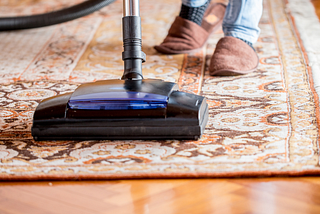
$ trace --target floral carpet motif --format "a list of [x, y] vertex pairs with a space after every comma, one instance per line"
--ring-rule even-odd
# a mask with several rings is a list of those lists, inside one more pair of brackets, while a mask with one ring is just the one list
[[[180, 141], [176, 140], [158, 141], [34, 141], [31, 135], [32, 118], [35, 108], [41, 100], [48, 97], [73, 91], [79, 84], [98, 80], [120, 78], [123, 67], [121, 58], [122, 46], [121, 30], [122, 2], [118, 1], [89, 16], [63, 24], [38, 29], [7, 32], [0, 32], [0, 101], [0, 180], [46, 179], [107, 179], [142, 178], [213, 177], [295, 175], [319, 174], [319, 108], [318, 97], [314, 90], [311, 71], [307, 64], [302, 43], [290, 13], [285, 10], [286, 1], [272, 0], [264, 1], [264, 12], [260, 22], [261, 34], [259, 40], [254, 46], [260, 58], [260, 65], [256, 72], [241, 76], [219, 77], [209, 76], [208, 65], [216, 43], [223, 35], [221, 30], [211, 36], [206, 48], [197, 53], [186, 55], [164, 55], [156, 52], [152, 47], [160, 43], [165, 36], [170, 25], [179, 11], [180, 1], [169, 0], [157, 1], [141, 0], [141, 8], [143, 39], [143, 50], [147, 55], [147, 61], [143, 64], [144, 78], [156, 78], [179, 83], [181, 90], [202, 95], [208, 99], [210, 118], [203, 137], [197, 141]], [[26, 0], [22, 1], [0, 1], [2, 16], [34, 14], [57, 9], [82, 2], [78, 0], [66, 2], [61, 0], [49, 1]]]

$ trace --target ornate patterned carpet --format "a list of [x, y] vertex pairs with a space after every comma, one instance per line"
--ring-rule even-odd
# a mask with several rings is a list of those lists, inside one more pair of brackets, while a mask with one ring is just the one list
[[[264, 12], [260, 23], [261, 35], [258, 42], [254, 45], [260, 57], [260, 66], [256, 72], [244, 76], [222, 77], [213, 77], [208, 75], [207, 66], [218, 39], [222, 36], [222, 30], [212, 35], [206, 48], [198, 53], [190, 55], [163, 55], [156, 52], [152, 47], [161, 42], [174, 18], [179, 11], [180, 0], [151, 1], [141, 0], [141, 8], [143, 39], [143, 49], [147, 56], [147, 61], [143, 66], [145, 78], [159, 78], [180, 83], [181, 90], [206, 96], [210, 107], [210, 117], [204, 136], [198, 141], [49, 141], [35, 142], [30, 134], [33, 112], [41, 99], [51, 96], [72, 91], [81, 83], [105, 79], [119, 78], [122, 73], [123, 64], [121, 59], [122, 45], [121, 30], [122, 2], [118, 1], [98, 12], [87, 17], [63, 24], [39, 29], [0, 33], [0, 130], [0, 180], [43, 179], [100, 179], [145, 178], [209, 177], [262, 176], [319, 174], [319, 108], [318, 97], [314, 90], [311, 72], [299, 33], [296, 29], [294, 20], [286, 9], [286, 0], [264, 0]], [[45, 0], [20, 0], [10, 1], [0, 0], [0, 9], [3, 16], [39, 13], [72, 5], [82, 1]]]

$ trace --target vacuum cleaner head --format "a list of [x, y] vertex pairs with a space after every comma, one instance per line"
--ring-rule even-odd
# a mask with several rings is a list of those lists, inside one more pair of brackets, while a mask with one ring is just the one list
[[160, 80], [144, 80], [142, 73], [142, 64], [145, 60], [146, 56], [141, 50], [141, 20], [139, 16], [139, 0], [124, 0], [123, 35], [123, 41], [124, 51], [121, 56], [124, 62], [124, 72], [121, 80], [107, 80], [84, 84], [78, 87], [74, 92], [60, 95], [43, 100], [38, 106], [34, 114], [32, 133], [35, 140], [49, 140], [76, 139], [81, 140], [104, 139], [197, 139], [201, 137], [208, 119], [208, 106], [204, 97], [179, 91], [177, 84]]
[[35, 112], [32, 130], [32, 134], [35, 140], [53, 140], [72, 139], [77, 140], [100, 139], [197, 139], [201, 137], [208, 119], [208, 106], [204, 97], [179, 91], [177, 84], [160, 80], [107, 80], [94, 82], [81, 85], [72, 93], [68, 93], [49, 98], [42, 101], [38, 106]]

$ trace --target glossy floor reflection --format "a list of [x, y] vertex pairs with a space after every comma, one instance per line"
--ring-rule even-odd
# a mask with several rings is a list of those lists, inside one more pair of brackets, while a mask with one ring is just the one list
[[249, 179], [210, 179], [146, 180], [104, 181], [60, 182], [29, 182], [25, 183], [19, 182], [4, 182], [0, 184], [0, 213], [123, 213], [150, 213], [154, 214], [195, 213], [253, 213], [257, 214], [272, 213], [320, 213], [320, 179], [316, 177], [303, 177], [301, 178], [271, 178]]

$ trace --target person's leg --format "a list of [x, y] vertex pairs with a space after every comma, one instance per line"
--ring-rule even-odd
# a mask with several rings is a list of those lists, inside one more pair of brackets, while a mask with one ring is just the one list
[[164, 40], [161, 44], [154, 47], [158, 52], [166, 54], [177, 54], [194, 52], [200, 50], [205, 44], [211, 34], [217, 30], [221, 26], [224, 15], [226, 9], [226, 5], [219, 3], [214, 3], [210, 4], [210, 0], [182, 0], [182, 4], [180, 14], [174, 21], [171, 26], [169, 30], [168, 34]]
[[231, 36], [248, 42], [252, 44], [256, 42], [258, 38], [260, 31], [259, 26], [258, 28], [259, 21], [262, 15], [263, 4], [263, 0], [230, 0], [228, 5], [226, 11], [223, 21], [223, 31], [225, 36]]
[[182, 0], [182, 4], [189, 7], [199, 7], [204, 5], [207, 1], [208, 0]]
[[230, 0], [222, 24], [225, 37], [221, 38], [217, 44], [211, 60], [209, 70], [211, 75], [233, 75], [246, 74], [255, 71], [259, 63], [259, 59], [252, 45], [257, 41], [260, 31], [258, 24], [262, 14], [263, 0]]
[[179, 16], [183, 18], [193, 22], [201, 26], [203, 16], [211, 0], [182, 0], [182, 2]]

